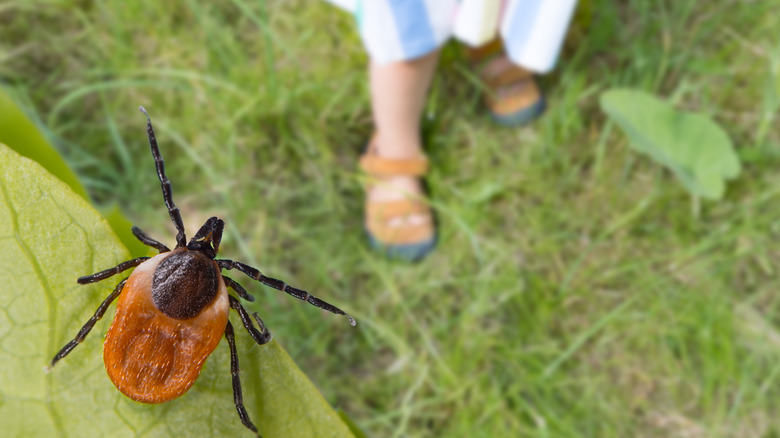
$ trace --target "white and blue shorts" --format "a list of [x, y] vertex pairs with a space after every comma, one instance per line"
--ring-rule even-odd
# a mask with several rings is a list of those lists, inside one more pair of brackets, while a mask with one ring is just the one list
[[[468, 27], [492, 26], [492, 36], [500, 35], [510, 59], [515, 63], [538, 73], [544, 73], [553, 69], [577, 0], [367, 0], [328, 0], [350, 11], [355, 15], [360, 35], [372, 60], [380, 64], [414, 59], [425, 55], [439, 48], [453, 36], [468, 43], [472, 42], [458, 34], [464, 24]], [[490, 4], [494, 6], [489, 17], [474, 11], [483, 8]]]

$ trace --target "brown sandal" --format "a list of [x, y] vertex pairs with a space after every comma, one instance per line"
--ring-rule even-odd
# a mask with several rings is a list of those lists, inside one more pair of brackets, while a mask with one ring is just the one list
[[545, 99], [534, 78], [533, 73], [508, 61], [506, 67], [502, 68], [497, 72], [487, 75], [488, 63], [496, 62], [503, 53], [503, 46], [500, 39], [496, 39], [481, 47], [469, 50], [469, 57], [472, 63], [479, 72], [486, 86], [485, 102], [493, 118], [497, 123], [507, 126], [518, 126], [523, 125], [540, 116], [546, 106]]
[[[419, 260], [432, 250], [436, 242], [436, 233], [433, 212], [424, 198], [420, 196], [410, 196], [405, 198], [389, 201], [367, 201], [364, 226], [371, 246], [391, 257], [412, 261]], [[360, 159], [360, 167], [371, 179], [380, 180], [387, 177], [403, 175], [421, 177], [427, 173], [428, 161], [424, 155], [409, 159], [389, 159], [378, 157], [375, 145], [376, 134]], [[413, 224], [409, 223], [396, 226], [388, 224], [392, 220], [398, 218], [407, 218], [411, 216], [425, 216], [422, 222]], [[370, 181], [366, 186], [366, 192], [372, 188]]]

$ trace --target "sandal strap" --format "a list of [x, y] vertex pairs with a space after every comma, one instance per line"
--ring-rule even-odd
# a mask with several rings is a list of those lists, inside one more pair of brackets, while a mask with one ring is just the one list
[[432, 239], [435, 234], [433, 222], [428, 221], [421, 224], [400, 226], [396, 227], [385, 225], [374, 224], [369, 227], [369, 231], [375, 239], [383, 244], [390, 245], [399, 245], [416, 243]]
[[360, 159], [360, 166], [363, 171], [372, 176], [394, 176], [398, 175], [417, 176], [422, 176], [426, 174], [428, 169], [428, 161], [427, 157], [423, 155], [417, 158], [403, 159], [389, 159], [366, 153]]
[[507, 115], [515, 113], [524, 109], [529, 108], [538, 103], [542, 98], [541, 92], [533, 81], [529, 81], [511, 95], [506, 95], [500, 98], [496, 96], [486, 95], [485, 99], [488, 106], [493, 113], [499, 115]]
[[[384, 244], [394, 245], [415, 243], [431, 239], [435, 233], [432, 215], [428, 205], [420, 201], [404, 199], [395, 201], [367, 203], [366, 227], [373, 237]], [[424, 219], [418, 223], [393, 226], [389, 225], [388, 220], [409, 215], [424, 215]]]
[[472, 64], [478, 64], [487, 61], [503, 52], [504, 48], [503, 42], [501, 38], [497, 37], [481, 46], [473, 48], [469, 48], [467, 51], [467, 57]]
[[[434, 222], [430, 207], [422, 196], [417, 195], [391, 201], [373, 201], [367, 202], [364, 217], [366, 230], [379, 242], [384, 245], [400, 245], [417, 243], [427, 241], [435, 236]], [[378, 134], [375, 134], [361, 158], [359, 164], [361, 169], [367, 174], [374, 177], [385, 177], [402, 175], [420, 177], [426, 174], [428, 169], [428, 159], [424, 154], [415, 158], [405, 159], [391, 159], [378, 157], [375, 142]], [[394, 218], [401, 218], [419, 215], [422, 219], [413, 224], [407, 223], [396, 225], [389, 225]]]
[[430, 216], [430, 209], [428, 205], [420, 200], [405, 199], [383, 202], [369, 202], [366, 207], [366, 212], [369, 222], [385, 222], [393, 218], [415, 215], [426, 215]]
[[533, 78], [533, 73], [517, 66], [510, 66], [510, 67], [493, 76], [485, 78], [486, 85], [492, 90], [497, 90], [498, 88], [518, 82]]

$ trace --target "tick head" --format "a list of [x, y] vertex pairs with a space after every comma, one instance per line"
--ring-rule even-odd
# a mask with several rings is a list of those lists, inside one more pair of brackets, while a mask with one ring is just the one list
[[216, 217], [210, 217], [194, 236], [187, 245], [188, 250], [199, 251], [211, 259], [215, 258], [218, 252], [221, 239], [224, 227], [224, 221]]

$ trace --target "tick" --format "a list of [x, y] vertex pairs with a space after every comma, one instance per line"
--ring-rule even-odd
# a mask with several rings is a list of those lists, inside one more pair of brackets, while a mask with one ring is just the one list
[[258, 433], [244, 406], [239, 375], [239, 366], [233, 327], [228, 318], [229, 308], [236, 311], [243, 325], [257, 344], [262, 345], [271, 341], [271, 334], [257, 313], [250, 314], [236, 297], [228, 293], [228, 288], [245, 301], [255, 300], [238, 282], [222, 274], [222, 270], [237, 270], [262, 283], [335, 314], [346, 316], [353, 327], [356, 321], [340, 309], [302, 290], [290, 286], [280, 280], [263, 275], [259, 270], [243, 263], [225, 259], [216, 259], [225, 223], [217, 217], [210, 217], [187, 244], [181, 213], [173, 201], [171, 184], [167, 177], [150, 118], [143, 107], [138, 108], [147, 117], [147, 134], [168, 213], [177, 231], [176, 247], [172, 250], [134, 226], [131, 231], [142, 243], [159, 251], [155, 257], [141, 257], [126, 261], [112, 268], [76, 279], [79, 284], [95, 283], [135, 267], [131, 275], [120, 282], [73, 339], [56, 354], [50, 363], [52, 367], [81, 343], [112, 302], [118, 298], [116, 314], [104, 340], [103, 357], [107, 374], [119, 391], [135, 401], [152, 404], [163, 403], [183, 395], [195, 382], [207, 357], [213, 352], [223, 335], [229, 345], [234, 403], [242, 424], [253, 432]]

